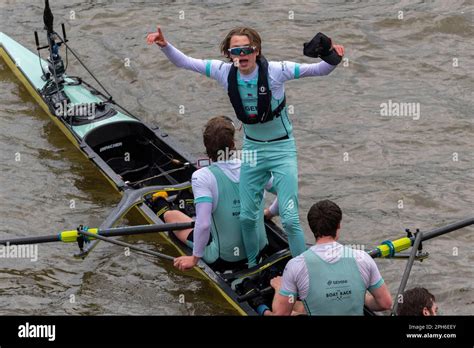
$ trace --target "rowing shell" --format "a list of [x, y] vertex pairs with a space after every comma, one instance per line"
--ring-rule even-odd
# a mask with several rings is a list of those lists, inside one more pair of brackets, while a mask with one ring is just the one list
[[[62, 75], [63, 81], [58, 89], [57, 78], [43, 77], [48, 69], [48, 63], [14, 40], [0, 32], [0, 54], [7, 64], [51, 119], [77, 148], [95, 165], [118, 192], [124, 197], [98, 229], [105, 230], [111, 227], [132, 208], [137, 210], [149, 224], [163, 224], [148, 203], [148, 198], [154, 192], [164, 190], [171, 193], [171, 197], [177, 197], [184, 190], [189, 190], [192, 173], [197, 169], [194, 165], [195, 161], [192, 157], [180, 150], [176, 144], [156, 127], [149, 127], [111, 99], [79, 78]], [[265, 223], [269, 245], [265, 250], [262, 263], [250, 269], [233, 270], [222, 273], [201, 262], [195, 269], [214, 286], [226, 301], [241, 315], [257, 315], [255, 308], [261, 303], [271, 307], [273, 292], [269, 284], [270, 278], [280, 275], [291, 256], [288, 250], [288, 243], [284, 232], [272, 222]], [[368, 253], [373, 257], [395, 257], [395, 254], [412, 247], [417, 239], [410, 235], [394, 241], [386, 241]], [[93, 118], [75, 114], [72, 116], [65, 113], [58, 116], [58, 102], [66, 100], [66, 105], [94, 105], [98, 107]], [[474, 218], [469, 218], [462, 221], [425, 233], [423, 237], [419, 234], [418, 243], [474, 224]], [[177, 252], [182, 255], [192, 255], [192, 250], [177, 240], [173, 233], [164, 233], [159, 235], [176, 248]], [[418, 248], [413, 248], [402, 282], [399, 293], [403, 290]], [[78, 239], [76, 230], [69, 234], [71, 241]], [[22, 244], [24, 240], [11, 240], [16, 244]], [[365, 308], [365, 315], [375, 314]], [[79, 256], [87, 255], [89, 248]], [[2, 245], [10, 241], [0, 241]]]
[[[161, 224], [162, 222], [145, 202], [150, 193], [163, 189], [169, 191], [179, 191], [189, 187], [192, 174], [197, 168], [193, 165], [178, 167], [184, 163], [196, 163], [190, 156], [179, 150], [177, 145], [157, 127], [149, 127], [137, 118], [119, 108], [103, 94], [79, 78], [63, 74], [64, 82], [59, 93], [50, 79], [49, 82], [42, 77], [48, 68], [48, 63], [4, 33], [0, 33], [0, 54], [6, 63], [50, 118], [76, 147], [94, 164], [117, 191], [125, 197], [126, 204], [119, 204], [115, 212], [99, 228], [111, 227], [133, 207], [151, 224]], [[248, 289], [237, 291], [230, 280], [229, 274], [223, 275], [201, 262], [199, 267], [195, 268], [204, 278], [208, 280], [229, 304], [241, 315], [257, 315], [255, 309], [247, 302], [239, 302], [239, 296], [247, 294]], [[56, 117], [57, 108], [52, 102], [68, 98], [68, 104], [81, 105], [96, 104], [98, 111], [93, 119], [85, 117], [71, 117], [65, 114]], [[284, 250], [288, 247], [285, 235], [282, 230], [272, 223], [267, 223], [267, 232], [271, 246], [269, 250], [272, 254]], [[172, 233], [164, 233], [160, 235], [177, 250], [180, 255], [190, 255], [192, 251], [177, 240]], [[272, 263], [272, 267], [277, 267], [280, 272], [289, 258], [289, 253], [284, 253], [277, 261]], [[252, 271], [258, 275], [267, 267], [260, 271], [258, 267]], [[271, 304], [271, 295], [264, 301]], [[155, 179], [139, 182], [150, 177]], [[140, 182], [135, 185], [128, 184]]]

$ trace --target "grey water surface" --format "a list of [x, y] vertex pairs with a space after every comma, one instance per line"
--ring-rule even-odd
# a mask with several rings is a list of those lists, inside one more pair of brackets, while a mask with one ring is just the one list
[[[302, 79], [286, 83], [287, 101], [294, 110], [292, 117], [299, 155], [300, 215], [309, 244], [314, 242], [305, 219], [309, 207], [319, 199], [332, 199], [343, 208], [342, 240], [371, 247], [387, 239], [403, 237], [405, 228], [427, 230], [474, 215], [473, 112], [474, 68], [474, 7], [471, 0], [435, 1], [142, 1], [108, 0], [100, 1], [50, 1], [58, 30], [61, 22], [66, 24], [71, 45], [116, 99], [148, 124], [157, 123], [187, 151], [200, 158], [204, 154], [200, 131], [207, 119], [218, 114], [234, 115], [225, 92], [213, 81], [192, 72], [180, 70], [170, 63], [156, 46], [146, 46], [145, 35], [160, 24], [168, 40], [187, 54], [197, 58], [221, 59], [218, 45], [230, 28], [244, 24], [259, 30], [263, 40], [263, 52], [269, 60], [286, 60], [308, 63], [315, 61], [302, 55], [302, 45], [320, 30], [345, 47], [347, 60], [328, 76]], [[194, 273], [184, 274], [174, 270], [170, 263], [135, 254], [126, 257], [119, 247], [102, 244], [84, 261], [72, 258], [76, 246], [56, 243], [39, 245], [37, 261], [0, 258], [0, 315], [11, 314], [145, 314], [210, 315], [235, 313], [210, 284]], [[0, 238], [50, 234], [82, 224], [97, 227], [120, 198], [92, 164], [64, 137], [5, 64], [0, 60]], [[470, 227], [423, 243], [430, 259], [414, 265], [408, 287], [425, 286], [437, 297], [442, 314], [465, 315], [474, 314], [474, 227]], [[42, 30], [42, 2], [7, 0], [0, 3], [0, 30], [34, 51], [34, 30]], [[396, 293], [405, 265], [404, 260], [380, 260], [376, 261], [392, 294]], [[404, 116], [381, 116], [383, 103], [416, 103], [421, 113]], [[122, 240], [171, 254], [175, 251], [157, 237], [129, 237]], [[92, 81], [70, 55], [68, 73]], [[131, 214], [121, 224], [140, 224], [139, 217]]]

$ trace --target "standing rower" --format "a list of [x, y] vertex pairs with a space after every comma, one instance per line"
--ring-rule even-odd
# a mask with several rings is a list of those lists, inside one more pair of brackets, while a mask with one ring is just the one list
[[159, 26], [157, 32], [148, 35], [146, 42], [158, 44], [169, 60], [179, 67], [201, 73], [215, 80], [228, 91], [229, 97], [238, 119], [243, 123], [244, 131], [243, 153], [257, 159], [255, 162], [243, 161], [240, 180], [240, 194], [241, 208], [240, 219], [244, 234], [244, 242], [249, 259], [249, 267], [256, 265], [258, 252], [258, 235], [257, 231], [265, 183], [274, 175], [274, 188], [278, 195], [279, 209], [282, 224], [287, 235], [292, 255], [296, 256], [306, 250], [304, 234], [300, 224], [298, 212], [298, 185], [297, 152], [291, 123], [287, 111], [284, 85], [285, 81], [311, 76], [321, 76], [329, 74], [336, 66], [344, 52], [344, 47], [332, 44], [330, 39], [321, 34], [305, 46], [305, 53], [311, 54], [315, 52], [325, 61], [313, 64], [300, 64], [288, 61], [268, 62], [262, 54], [261, 38], [255, 30], [245, 27], [235, 28], [228, 33], [221, 44], [221, 53], [231, 61], [227, 63], [217, 60], [202, 60], [189, 57], [167, 42]]

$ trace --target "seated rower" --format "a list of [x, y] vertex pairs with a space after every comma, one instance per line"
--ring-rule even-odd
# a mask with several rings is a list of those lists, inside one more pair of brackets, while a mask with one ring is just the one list
[[438, 306], [435, 300], [435, 296], [426, 289], [421, 287], [417, 287], [405, 291], [402, 295], [401, 300], [398, 304], [397, 311], [397, 316], [436, 316], [438, 313]]
[[[240, 208], [239, 183], [241, 163], [240, 159], [228, 158], [230, 153], [235, 151], [234, 135], [236, 131], [231, 120], [223, 115], [210, 119], [206, 124], [203, 135], [203, 139], [207, 154], [212, 162], [210, 166], [202, 168], [194, 172], [192, 176], [192, 187], [196, 212], [195, 230], [189, 229], [173, 232], [178, 239], [193, 249], [193, 256], [182, 256], [175, 259], [174, 266], [181, 270], [188, 270], [195, 266], [201, 258], [211, 267], [220, 271], [245, 267], [247, 259], [242, 236], [241, 225], [239, 220]], [[167, 223], [190, 222], [192, 218], [179, 211], [170, 209], [165, 197], [157, 197], [153, 204], [158, 216]], [[258, 231], [258, 248], [260, 252], [268, 243], [264, 223], [262, 205]], [[267, 187], [271, 186], [271, 179]], [[153, 196], [160, 196], [160, 192]]]
[[[259, 312], [265, 315], [290, 315], [302, 303], [296, 301], [297, 297], [302, 301], [306, 313], [310, 315], [363, 315], [364, 304], [373, 311], [381, 311], [390, 309], [392, 305], [392, 299], [388, 289], [374, 261], [365, 251], [348, 248], [338, 243], [342, 213], [339, 207], [331, 201], [325, 200], [313, 205], [308, 213], [308, 219], [309, 225], [316, 239], [316, 244], [300, 255], [290, 260], [285, 269], [282, 277], [273, 278], [271, 283], [275, 290], [275, 294], [272, 306], [272, 311], [260, 307]], [[267, 212], [267, 217], [275, 215]]]

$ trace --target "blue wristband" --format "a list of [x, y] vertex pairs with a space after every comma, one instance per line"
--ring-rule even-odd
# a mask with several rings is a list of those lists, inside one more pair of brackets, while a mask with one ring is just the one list
[[256, 310], [257, 310], [257, 313], [261, 316], [263, 316], [265, 311], [268, 310], [270, 310], [268, 306], [264, 304], [262, 304], [258, 306]]

